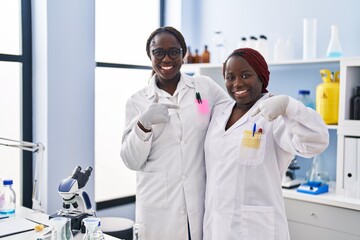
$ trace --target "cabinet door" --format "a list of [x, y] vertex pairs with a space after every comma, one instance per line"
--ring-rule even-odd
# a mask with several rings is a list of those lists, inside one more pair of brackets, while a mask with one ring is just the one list
[[[359, 226], [360, 220], [360, 212], [358, 211], [342, 208], [326, 205], [285, 198], [285, 205], [288, 222], [289, 221], [300, 223], [309, 227], [316, 227], [332, 231], [346, 233], [350, 235], [354, 235], [360, 237], [360, 230]], [[321, 239], [327, 239], [329, 238], [322, 237]], [[296, 229], [292, 229], [292, 231], [297, 231]], [[317, 239], [315, 238], [308, 238], [311, 239]]]
[[293, 221], [288, 221], [290, 234], [290, 239], [293, 240], [359, 240], [360, 236], [353, 235], [348, 233], [340, 232], [325, 228], [307, 224], [305, 223], [301, 223]]

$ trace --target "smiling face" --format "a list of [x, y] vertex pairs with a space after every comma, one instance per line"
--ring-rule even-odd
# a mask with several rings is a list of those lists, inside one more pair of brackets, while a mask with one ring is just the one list
[[250, 109], [255, 103], [262, 95], [261, 93], [263, 84], [261, 80], [255, 70], [251, 66], [243, 57], [239, 56], [233, 56], [226, 61], [225, 72], [225, 83], [227, 90], [229, 94], [237, 103], [237, 107], [246, 109]]
[[[183, 61], [182, 50], [176, 58], [176, 50], [181, 49], [181, 45], [175, 36], [170, 33], [166, 32], [162, 32], [156, 35], [155, 35], [150, 44], [150, 54], [151, 58], [152, 66], [154, 70], [157, 74], [158, 78], [161, 82], [172, 80], [178, 81], [180, 76], [180, 69], [182, 65]], [[161, 59], [155, 58], [154, 53], [156, 56], [159, 52], [164, 51], [166, 52], [165, 56]]]

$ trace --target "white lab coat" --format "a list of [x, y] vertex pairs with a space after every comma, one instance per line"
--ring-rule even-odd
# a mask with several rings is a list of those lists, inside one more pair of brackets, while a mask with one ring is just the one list
[[[320, 153], [328, 147], [329, 139], [328, 129], [319, 114], [312, 109], [306, 107], [300, 102], [290, 97], [285, 117], [281, 116], [271, 122], [266, 121], [259, 113], [251, 118], [251, 113], [260, 102], [269, 97], [266, 93], [245, 115], [225, 132], [225, 127], [235, 102], [229, 103], [216, 107], [208, 130], [205, 142], [205, 152], [207, 179], [204, 224], [204, 240], [284, 240], [289, 239], [289, 235], [283, 200], [281, 182], [287, 168], [294, 156], [311, 157]], [[256, 133], [263, 129], [259, 139], [260, 143], [258, 148], [251, 148], [244, 146], [243, 141], [247, 141], [244, 130], [252, 131], [256, 122]]]
[[[137, 172], [136, 215], [136, 221], [144, 225], [144, 235], [142, 239], [149, 240], [188, 240], [188, 220], [190, 228], [192, 240], [201, 240], [204, 209], [205, 186], [204, 141], [206, 132], [214, 106], [230, 99], [227, 93], [210, 78], [202, 76], [189, 76], [183, 73], [173, 96], [158, 88], [153, 77], [147, 87], [136, 93], [128, 100], [126, 107], [126, 125], [121, 148], [121, 157], [127, 167]], [[144, 133], [136, 124], [140, 115], [144, 112], [155, 97], [156, 92], [159, 96], [159, 103], [179, 104], [180, 109], [169, 109], [170, 120], [166, 123], [152, 125], [152, 133]], [[200, 113], [196, 101], [196, 92], [200, 93], [204, 106], [208, 103], [208, 111]]]

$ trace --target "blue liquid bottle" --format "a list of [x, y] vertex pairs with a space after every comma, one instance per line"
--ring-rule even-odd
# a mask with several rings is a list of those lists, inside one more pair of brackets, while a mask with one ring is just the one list
[[12, 187], [13, 183], [13, 180], [4, 180], [3, 183], [3, 188], [0, 194], [0, 215], [6, 215], [13, 214], [15, 213], [16, 203], [16, 196], [15, 192]]

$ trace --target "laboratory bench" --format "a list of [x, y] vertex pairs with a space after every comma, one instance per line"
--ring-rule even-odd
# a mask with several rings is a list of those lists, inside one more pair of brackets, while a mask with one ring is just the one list
[[[6, 240], [33, 240], [42, 239], [45, 233], [50, 231], [49, 225], [50, 227], [49, 215], [41, 212], [37, 211], [21, 206], [17, 206], [15, 214], [9, 217], [13, 218], [17, 218], [15, 222], [20, 224], [18, 227], [18, 233], [3, 237], [2, 238], [0, 233], [0, 238]], [[35, 230], [25, 230], [26, 228], [29, 229], [28, 224], [32, 222], [34, 226], [38, 224], [42, 224], [46, 226], [43, 230], [39, 232], [35, 232]], [[14, 228], [14, 224], [7, 224], [5, 219], [0, 219], [0, 232], [5, 231], [4, 227], [9, 229]], [[74, 236], [74, 240], [79, 240], [84, 238], [84, 234], [79, 233]], [[115, 240], [119, 238], [117, 238], [104, 234], [106, 240]], [[46, 239], [51, 239], [49, 238], [43, 238]]]

